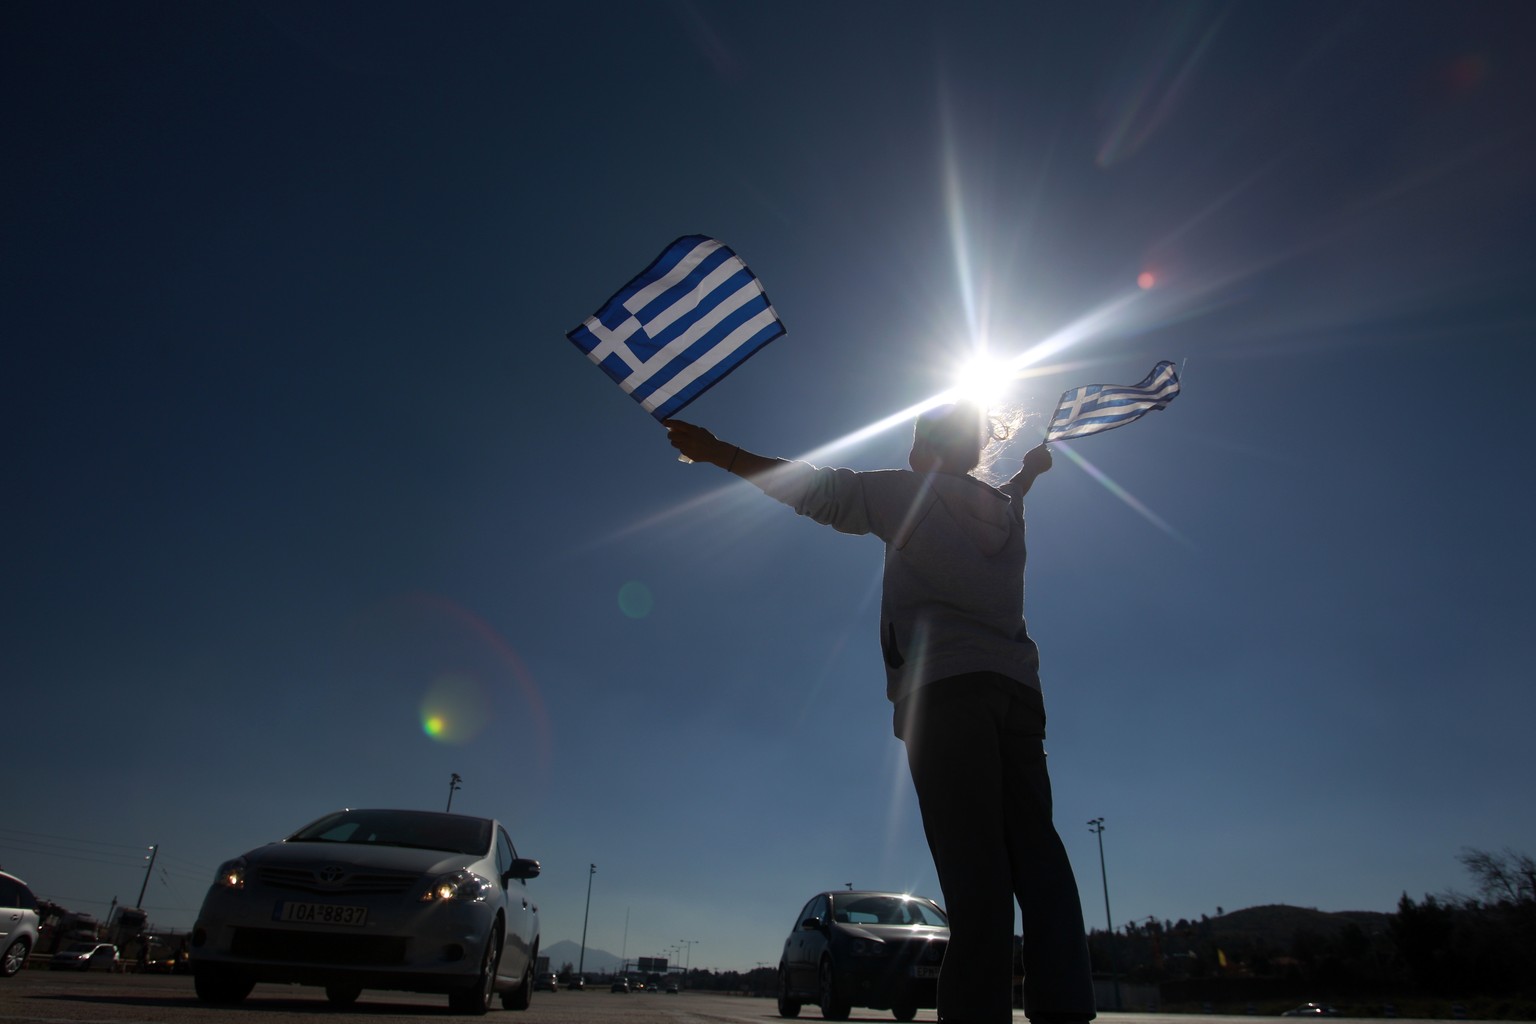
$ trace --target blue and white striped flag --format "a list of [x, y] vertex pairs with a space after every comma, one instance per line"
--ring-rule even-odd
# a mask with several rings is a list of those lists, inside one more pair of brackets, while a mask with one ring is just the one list
[[671, 417], [719, 381], [765, 345], [786, 331], [758, 280], [737, 255], [720, 241], [694, 234], [675, 240], [642, 272], [611, 297], [597, 312], [566, 336], [659, 421]]
[[1133, 386], [1091, 384], [1068, 390], [1062, 395], [1047, 432], [1045, 443], [1083, 437], [1129, 423], [1151, 411], [1164, 409], [1180, 392], [1179, 378], [1171, 360], [1158, 363], [1144, 380]]

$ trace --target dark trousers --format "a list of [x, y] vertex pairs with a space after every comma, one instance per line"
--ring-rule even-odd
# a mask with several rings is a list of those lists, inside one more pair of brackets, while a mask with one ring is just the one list
[[980, 673], [944, 679], [921, 688], [896, 706], [896, 732], [904, 740], [925, 828], [950, 920], [951, 935], [938, 984], [939, 1019], [967, 1024], [1010, 1022], [1012, 1002], [1014, 899], [1021, 909], [1026, 1012], [1037, 1024], [1089, 1020], [1095, 1016], [1091, 971], [1078, 892], [1069, 859], [1052, 822], [1052, 800], [1043, 747], [1045, 716], [1039, 692], [1000, 674]]

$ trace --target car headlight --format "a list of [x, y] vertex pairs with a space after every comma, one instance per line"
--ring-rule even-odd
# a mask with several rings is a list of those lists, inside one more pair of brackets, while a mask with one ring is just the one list
[[881, 956], [887, 951], [884, 943], [876, 940], [854, 939], [849, 948], [854, 956]]
[[419, 900], [425, 903], [445, 901], [476, 902], [485, 900], [494, 887], [488, 879], [469, 871], [461, 869], [441, 876], [432, 882]]
[[242, 857], [224, 862], [217, 870], [215, 880], [215, 885], [232, 890], [242, 890], [245, 886], [246, 877], [248, 868], [245, 859]]

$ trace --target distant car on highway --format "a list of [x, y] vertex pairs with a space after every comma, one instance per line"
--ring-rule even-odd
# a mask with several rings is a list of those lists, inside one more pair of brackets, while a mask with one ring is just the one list
[[85, 971], [93, 969], [111, 971], [116, 968], [119, 958], [117, 947], [109, 943], [87, 943], [72, 943], [64, 949], [54, 953], [50, 959], [49, 966], [50, 970], [72, 970]]
[[612, 984], [610, 991], [614, 993], [623, 993], [628, 994], [630, 991], [630, 985], [627, 979], [621, 977], [615, 979]]
[[1340, 1011], [1330, 1006], [1310, 1002], [1283, 1012], [1281, 1016], [1292, 1017], [1329, 1017], [1340, 1016]]
[[534, 989], [555, 992], [559, 990], [558, 978], [556, 974], [552, 973], [544, 973], [536, 976]]
[[331, 1004], [352, 1005], [364, 988], [446, 993], [453, 1012], [483, 1015], [498, 993], [505, 1008], [525, 1009], [530, 1005], [540, 938], [537, 908], [531, 903], [525, 883], [540, 873], [538, 861], [519, 856], [505, 828], [493, 819], [427, 811], [349, 808], [326, 815], [279, 842], [259, 847], [221, 865], [208, 891], [192, 933], [191, 957], [196, 995], [206, 1003], [239, 1003], [259, 980], [323, 986]]
[[898, 1021], [912, 1021], [918, 1009], [935, 1007], [938, 972], [950, 936], [946, 914], [933, 900], [904, 893], [865, 891], [830, 891], [816, 895], [802, 908], [786, 941], [779, 967], [778, 1011], [782, 1017], [796, 1018], [805, 1002], [818, 1005], [824, 1020], [847, 1020], [853, 1006], [890, 1010]]
[[572, 975], [567, 984], [568, 990], [584, 990], [585, 986], [585, 978], [581, 975]]
[[140, 937], [139, 954], [134, 968], [137, 972], [163, 974], [186, 973], [188, 969], [187, 935], [179, 933], [163, 933], [145, 932]]
[[14, 976], [25, 964], [28, 956], [37, 943], [40, 920], [37, 900], [27, 884], [18, 878], [5, 872], [0, 872], [0, 977], [7, 978]]

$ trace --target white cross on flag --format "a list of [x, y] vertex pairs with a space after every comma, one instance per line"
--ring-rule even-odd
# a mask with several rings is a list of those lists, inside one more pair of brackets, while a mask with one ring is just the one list
[[676, 239], [642, 272], [611, 297], [598, 311], [566, 336], [658, 420], [670, 418], [786, 330], [755, 275], [733, 251], [715, 239], [695, 234]]

